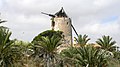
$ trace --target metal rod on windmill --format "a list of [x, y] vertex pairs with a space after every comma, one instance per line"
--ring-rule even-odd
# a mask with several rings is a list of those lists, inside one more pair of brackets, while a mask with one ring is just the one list
[[72, 24], [71, 22], [71, 27], [72, 27], [76, 35], [79, 36], [75, 28]]
[[51, 18], [52, 22], [51, 27], [52, 25], [52, 30], [54, 30], [55, 22], [54, 20], [55, 16], [55, 15], [50, 14], [42, 12], [41, 11], [42, 14], [47, 15], [51, 17], [53, 18]]
[[55, 15], [50, 14], [42, 12], [41, 11], [42, 14], [47, 15], [51, 17], [55, 17]]

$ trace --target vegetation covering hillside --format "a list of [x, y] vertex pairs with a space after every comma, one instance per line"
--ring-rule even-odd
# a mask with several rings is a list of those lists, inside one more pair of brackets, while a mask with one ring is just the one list
[[[10, 38], [12, 33], [10, 30], [9, 32], [9, 28], [2, 26], [0, 26], [0, 67], [120, 67], [120, 50], [118, 50], [118, 46], [114, 45], [116, 44], [116, 41], [113, 40], [112, 37], [104, 35], [103, 34], [102, 38], [98, 38], [98, 40], [96, 40], [96, 44], [100, 45], [101, 47], [98, 48], [93, 46], [92, 44], [91, 44], [87, 42], [91, 39], [87, 37], [89, 36], [87, 35], [80, 35], [77, 37], [75, 37], [76, 45], [78, 45], [81, 47], [74, 47], [72, 46], [67, 48], [63, 50], [59, 53], [57, 53], [57, 47], [58, 47], [63, 43], [63, 39], [62, 32], [60, 31], [49, 30], [41, 32], [37, 37], [36, 35], [32, 42], [28, 42], [22, 41], [15, 39], [11, 40]], [[3, 23], [0, 18], [0, 24]]]

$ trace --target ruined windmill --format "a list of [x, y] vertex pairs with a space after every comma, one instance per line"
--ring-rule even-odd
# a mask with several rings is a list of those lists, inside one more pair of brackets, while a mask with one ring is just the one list
[[65, 44], [68, 45], [72, 45], [73, 41], [72, 43], [72, 27], [75, 32], [77, 36], [78, 35], [74, 27], [71, 22], [71, 20], [67, 15], [64, 10], [62, 6], [61, 10], [54, 14], [55, 15], [44, 13], [42, 11], [42, 14], [48, 15], [53, 18], [51, 18], [52, 22], [51, 24], [52, 30], [58, 31], [58, 30], [63, 32], [64, 37], [65, 41]]

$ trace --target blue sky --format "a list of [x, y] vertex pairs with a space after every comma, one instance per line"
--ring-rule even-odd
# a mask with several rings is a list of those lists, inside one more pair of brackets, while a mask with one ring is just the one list
[[119, 19], [119, 16], [109, 16], [102, 19], [103, 24], [104, 23], [109, 23], [115, 21]]
[[[12, 39], [16, 38], [20, 40], [31, 41], [35, 36], [41, 32], [46, 30], [51, 29], [50, 24], [50, 18], [47, 16], [41, 14], [41, 12], [45, 12], [54, 14], [55, 13], [61, 9], [61, 7], [64, 7], [64, 9], [69, 17], [71, 18], [73, 22], [72, 22], [79, 34], [87, 34], [91, 39], [90, 43], [94, 43], [97, 39], [102, 37], [102, 35], [110, 35], [116, 42], [117, 40], [117, 45], [120, 45], [120, 31], [119, 33], [120, 25], [120, 0], [0, 0], [0, 13], [2, 14], [0, 17], [3, 19], [7, 20], [9, 22], [2, 24], [4, 25], [10, 28], [10, 29], [13, 33], [12, 34]], [[74, 32], [73, 34], [75, 35]]]

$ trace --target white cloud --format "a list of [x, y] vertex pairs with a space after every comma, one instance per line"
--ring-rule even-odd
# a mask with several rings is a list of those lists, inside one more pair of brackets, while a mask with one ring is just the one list
[[102, 7], [108, 6], [114, 2], [116, 1], [114, 0], [115, 1], [111, 0], [95, 0], [94, 3], [96, 6], [101, 6], [99, 7], [103, 6]]
[[[116, 23], [112, 23], [108, 24], [110, 23], [105, 24], [101, 23], [98, 23], [94, 24], [90, 24], [85, 26], [78, 31], [89, 33], [103, 34], [115, 34], [119, 33], [119, 31], [120, 25]], [[113, 33], [113, 31], [114, 31], [114, 32]]]
[[5, 25], [9, 27], [13, 33], [12, 36], [12, 38], [16, 38], [26, 40], [32, 40], [33, 37], [39, 33], [47, 29], [50, 29], [50, 18], [47, 16], [41, 14], [41, 12], [45, 12], [54, 14], [55, 13], [62, 7], [64, 7], [66, 12], [67, 13], [69, 17], [71, 17], [73, 22], [72, 22], [77, 30], [80, 34], [88, 34], [93, 41], [95, 41], [97, 38], [102, 36], [103, 35], [109, 35], [113, 37], [118, 43], [119, 45], [120, 43], [120, 38], [118, 38], [120, 35], [119, 28], [120, 30], [120, 20], [119, 18], [114, 21], [108, 22], [102, 22], [103, 19], [108, 17], [108, 18], [112, 16], [116, 16], [120, 17], [120, 0], [70, 0], [72, 1], [68, 0], [0, 0], [0, 10], [4, 19], [7, 19], [8, 22], [3, 25]]

